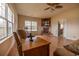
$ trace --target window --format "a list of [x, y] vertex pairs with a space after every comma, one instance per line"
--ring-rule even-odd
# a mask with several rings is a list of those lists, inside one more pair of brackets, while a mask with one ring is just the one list
[[0, 3], [0, 16], [5, 17], [5, 4], [4, 3]]
[[12, 34], [13, 28], [13, 14], [9, 7], [8, 8], [8, 35]]
[[37, 31], [37, 22], [35, 21], [25, 21], [25, 27], [26, 31]]
[[11, 33], [12, 35], [13, 27], [13, 14], [8, 5], [9, 4], [0, 3], [0, 40], [1, 40], [6, 37], [10, 35]]
[[6, 37], [7, 35], [6, 34], [7, 32], [6, 29], [7, 31], [6, 27], [6, 23], [7, 25], [6, 21], [1, 18], [0, 19], [0, 39]]
[[13, 14], [9, 7], [8, 8], [8, 21], [12, 22], [13, 20]]
[[7, 32], [8, 35], [12, 34], [13, 28], [13, 24], [9, 22], [8, 23], [8, 34]]

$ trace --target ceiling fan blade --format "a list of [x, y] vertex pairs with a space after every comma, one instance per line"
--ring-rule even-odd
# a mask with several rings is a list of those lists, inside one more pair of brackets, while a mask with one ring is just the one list
[[46, 8], [43, 10], [48, 10], [50, 7]]
[[56, 9], [63, 8], [63, 6], [59, 5], [55, 6]]
[[55, 11], [54, 10], [56, 9], [51, 8], [51, 10]]
[[47, 5], [52, 6], [59, 5], [61, 3], [47, 3]]

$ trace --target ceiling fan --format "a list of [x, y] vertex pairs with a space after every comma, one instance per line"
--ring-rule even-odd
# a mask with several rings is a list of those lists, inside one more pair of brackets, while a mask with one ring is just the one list
[[56, 9], [64, 8], [63, 7], [63, 6], [59, 4], [61, 3], [45, 3], [50, 7], [48, 7], [43, 10], [49, 10], [50, 9], [54, 11]]

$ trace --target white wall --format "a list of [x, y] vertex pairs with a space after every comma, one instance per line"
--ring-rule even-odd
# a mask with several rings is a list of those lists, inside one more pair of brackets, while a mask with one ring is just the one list
[[58, 36], [58, 20], [53, 18], [52, 16], [51, 23], [51, 32], [54, 36]]
[[64, 22], [64, 37], [68, 39], [73, 39], [74, 40], [79, 39], [79, 8], [73, 8], [75, 9], [71, 9], [63, 12], [59, 14], [52, 17], [52, 27], [51, 32], [56, 36], [58, 35], [57, 31], [58, 33], [58, 27], [57, 26], [58, 20], [62, 21], [63, 18]]

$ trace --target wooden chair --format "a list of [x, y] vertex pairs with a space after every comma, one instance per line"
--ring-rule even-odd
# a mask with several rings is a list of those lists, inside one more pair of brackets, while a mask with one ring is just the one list
[[14, 38], [16, 40], [18, 52], [20, 57], [21, 56], [23, 55], [22, 50], [22, 44], [16, 32], [13, 32]]
[[17, 32], [20, 38], [22, 39], [26, 39], [26, 34], [25, 30], [17, 30]]

